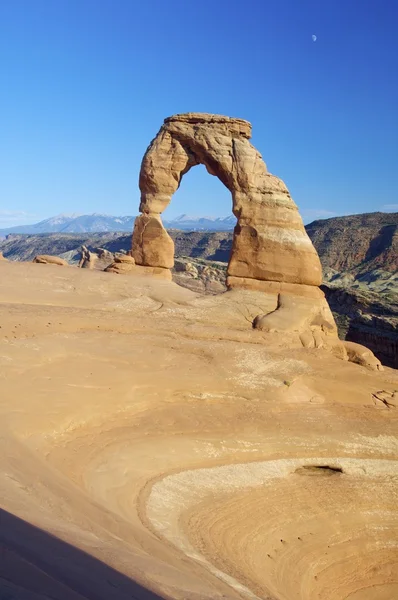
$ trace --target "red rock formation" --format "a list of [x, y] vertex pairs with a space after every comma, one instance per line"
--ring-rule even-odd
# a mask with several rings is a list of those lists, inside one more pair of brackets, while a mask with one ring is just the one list
[[210, 174], [217, 176], [232, 193], [232, 209], [238, 221], [234, 234], [234, 238], [228, 273], [231, 277], [227, 283], [232, 287], [247, 287], [241, 279], [279, 282], [317, 286], [321, 283], [322, 272], [319, 258], [305, 230], [297, 208], [283, 182], [268, 172], [260, 154], [250, 143], [251, 125], [247, 121], [222, 116], [196, 113], [188, 113], [167, 118], [158, 134], [149, 147], [143, 159], [140, 175], [141, 203], [140, 210], [143, 214], [136, 221], [133, 238], [133, 254], [138, 264], [156, 267], [172, 268], [174, 258], [174, 244], [163, 227], [160, 216], [168, 205], [184, 174], [195, 165], [204, 164]]

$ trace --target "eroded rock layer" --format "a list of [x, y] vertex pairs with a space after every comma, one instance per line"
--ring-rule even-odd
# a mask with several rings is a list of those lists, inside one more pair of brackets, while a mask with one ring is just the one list
[[218, 177], [231, 192], [233, 213], [238, 220], [234, 233], [233, 245], [228, 270], [231, 287], [240, 287], [240, 278], [262, 281], [270, 281], [317, 286], [321, 283], [322, 273], [319, 258], [305, 230], [297, 208], [284, 183], [268, 171], [260, 153], [250, 144], [251, 126], [248, 121], [216, 115], [196, 113], [188, 113], [167, 118], [143, 158], [139, 181], [141, 193], [140, 211], [143, 215], [136, 220], [133, 237], [133, 255], [139, 265], [169, 268], [173, 266], [174, 250], [173, 242], [161, 224], [160, 215], [168, 205], [184, 174], [197, 164], [204, 164], [209, 173]]
[[[252, 328], [252, 320], [261, 312], [268, 316], [293, 313], [307, 322], [312, 305], [308, 297], [288, 297], [238, 288], [219, 295], [199, 295], [172, 282], [142, 275], [154, 268], [134, 265], [127, 256], [115, 256], [115, 265], [130, 267], [129, 276], [116, 276], [96, 269], [60, 268], [56, 265], [0, 260], [0, 548], [0, 599], [16, 600], [342, 600], [392, 600], [398, 597], [398, 371], [370, 369], [364, 348], [348, 345], [349, 362], [328, 351], [322, 339]], [[184, 263], [179, 267], [195, 275], [195, 265]]]
[[45, 255], [36, 255], [32, 262], [34, 263], [43, 264], [54, 264], [60, 266], [68, 266], [68, 265], [67, 261], [57, 256]]

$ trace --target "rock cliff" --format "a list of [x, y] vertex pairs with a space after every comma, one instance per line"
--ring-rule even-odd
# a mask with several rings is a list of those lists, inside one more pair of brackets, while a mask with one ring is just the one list
[[398, 306], [397, 297], [393, 300], [380, 293], [376, 293], [369, 290], [364, 291], [353, 288], [343, 288], [327, 284], [322, 287], [336, 320], [341, 338], [362, 344], [371, 349], [380, 360], [384, 364], [398, 369]]
[[331, 268], [338, 272], [351, 273], [354, 277], [380, 269], [390, 272], [398, 272], [398, 213], [386, 213], [376, 212], [347, 216], [315, 221], [306, 226], [306, 230], [319, 254], [324, 271]]

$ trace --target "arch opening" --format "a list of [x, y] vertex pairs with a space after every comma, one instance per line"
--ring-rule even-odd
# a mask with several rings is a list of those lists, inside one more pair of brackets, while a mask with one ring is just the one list
[[183, 176], [195, 166], [202, 165], [222, 182], [232, 195], [232, 211], [238, 221], [234, 231], [231, 256], [229, 260], [227, 286], [277, 292], [288, 286], [311, 286], [314, 294], [318, 296], [322, 275], [319, 258], [305, 230], [296, 206], [283, 182], [268, 172], [260, 154], [250, 143], [251, 124], [244, 120], [200, 113], [188, 113], [167, 118], [143, 158], [139, 181], [141, 193], [140, 216], [136, 219], [133, 236], [132, 254], [137, 264], [162, 269], [171, 269], [174, 263], [174, 244], [163, 225], [161, 215], [169, 205], [172, 197], [180, 186]]
[[[187, 225], [195, 230], [204, 229], [206, 224], [212, 229], [211, 219], [222, 227], [222, 219], [228, 219], [228, 229], [232, 230], [237, 220], [232, 211], [232, 194], [217, 176], [211, 176], [204, 164], [197, 164], [181, 175], [179, 185], [168, 206], [162, 214], [162, 218], [166, 226], [172, 221], [181, 221], [185, 230], [185, 221], [190, 221]], [[198, 219], [206, 218], [210, 222], [202, 223]], [[198, 221], [195, 227], [196, 220]]]

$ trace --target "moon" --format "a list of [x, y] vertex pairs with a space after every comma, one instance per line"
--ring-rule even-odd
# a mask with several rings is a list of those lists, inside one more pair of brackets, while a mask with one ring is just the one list
[[315, 42], [317, 41], [317, 37], [314, 33], [312, 36], [312, 41]]

